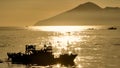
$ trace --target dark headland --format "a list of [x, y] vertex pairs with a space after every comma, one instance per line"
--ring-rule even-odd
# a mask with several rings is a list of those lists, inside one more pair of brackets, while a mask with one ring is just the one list
[[86, 2], [88, 3], [81, 4], [74, 8], [62, 13], [50, 18], [40, 21], [39, 21], [34, 25], [37, 26], [55, 26], [59, 25], [60, 26], [65, 25], [63, 26], [74, 25], [119, 25], [120, 23], [120, 8], [118, 7], [108, 7], [102, 8], [96, 4], [95, 4], [91, 2]]

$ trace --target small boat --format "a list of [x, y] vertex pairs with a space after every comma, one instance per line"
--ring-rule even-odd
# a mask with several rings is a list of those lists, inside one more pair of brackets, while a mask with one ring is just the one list
[[88, 28], [88, 30], [96, 30], [93, 28]]
[[0, 63], [4, 63], [3, 62], [0, 58]]
[[50, 65], [54, 64], [59, 63], [66, 65], [72, 65], [75, 63], [73, 61], [77, 55], [78, 54], [71, 54], [73, 53], [69, 54], [62, 54], [57, 58], [55, 58], [52, 52], [52, 46], [48, 46], [44, 45], [44, 47], [42, 49], [38, 50], [36, 50], [36, 45], [26, 45], [26, 46], [25, 50], [26, 49], [25, 53], [20, 53], [22, 52], [16, 53], [7, 53], [8, 59], [9, 61], [10, 59], [13, 64], [30, 64], [45, 65]]
[[109, 27], [108, 30], [116, 30], [118, 28], [114, 27]]

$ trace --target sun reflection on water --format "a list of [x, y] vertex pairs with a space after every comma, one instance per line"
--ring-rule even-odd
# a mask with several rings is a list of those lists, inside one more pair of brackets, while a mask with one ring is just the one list
[[[58, 33], [58, 35], [50, 35], [49, 38], [48, 42], [49, 40], [51, 42], [53, 47], [54, 47], [53, 52], [55, 58], [57, 58], [61, 55], [60, 54], [68, 53], [69, 54], [73, 53], [73, 54], [78, 52], [82, 49], [80, 48], [78, 48], [74, 45], [77, 45], [78, 42], [82, 42], [83, 41], [83, 37], [78, 34], [74, 34], [77, 32], [75, 31], [79, 31], [79, 33], [86, 30], [88, 27], [86, 26], [44, 26], [40, 27], [34, 27], [33, 29], [37, 30], [48, 31], [56, 32], [56, 34]], [[56, 66], [57, 68], [61, 67], [60, 64], [57, 64]], [[76, 67], [80, 68], [83, 66], [79, 65]], [[60, 32], [60, 36], [59, 34]]]
[[86, 29], [90, 28], [90, 26], [35, 26], [31, 27], [27, 27], [30, 29], [33, 30], [38, 30], [39, 31], [40, 30], [45, 31], [49, 31], [62, 32], [67, 32], [78, 31], [82, 31]]
[[[31, 29], [41, 31], [49, 31], [55, 33], [55, 34], [49, 36], [49, 38], [47, 38], [48, 41], [52, 43], [53, 49], [53, 53], [55, 56], [55, 58], [59, 57], [60, 54], [68, 53], [69, 54], [73, 53], [77, 53], [81, 51], [82, 49], [83, 48], [79, 47], [78, 43], [80, 43], [84, 41], [84, 36], [86, 35], [79, 35], [81, 34], [85, 34], [81, 32], [83, 32], [87, 29], [91, 27], [90, 25], [90, 27], [86, 26], [39, 26], [41, 27], [37, 26], [36, 27], [32, 27]], [[79, 61], [84, 60], [79, 57], [81, 56], [77, 56], [75, 60], [74, 61], [76, 65], [76, 68], [83, 68], [82, 65], [79, 64]], [[56, 68], [61, 68], [61, 65], [60, 64], [56, 64], [55, 67]], [[56, 33], [58, 35], [55, 35]], [[75, 32], [78, 31], [77, 33]], [[87, 35], [86, 37], [88, 37]]]
[[75, 44], [75, 42], [78, 42], [82, 41], [82, 38], [77, 36], [60, 36], [58, 37], [52, 37], [52, 40], [56, 43], [58, 44], [63, 48], [67, 46], [69, 46], [73, 44]]

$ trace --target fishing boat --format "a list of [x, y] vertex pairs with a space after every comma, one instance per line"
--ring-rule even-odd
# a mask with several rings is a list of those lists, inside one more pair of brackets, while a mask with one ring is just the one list
[[114, 27], [109, 27], [108, 30], [116, 30], [118, 28]]
[[0, 63], [4, 63], [3, 62], [0, 58]]
[[73, 53], [69, 54], [61, 54], [59, 57], [55, 58], [53, 53], [52, 50], [52, 46], [48, 46], [44, 45], [44, 47], [38, 50], [36, 49], [36, 45], [26, 45], [25, 48], [25, 53], [17, 52], [19, 53], [7, 53], [8, 59], [9, 60], [13, 63], [22, 64], [31, 64], [46, 65], [50, 65], [54, 64], [59, 63], [66, 65], [67, 65], [71, 64], [70, 65], [74, 64], [73, 60], [74, 60], [77, 55], [78, 54], [71, 54]]

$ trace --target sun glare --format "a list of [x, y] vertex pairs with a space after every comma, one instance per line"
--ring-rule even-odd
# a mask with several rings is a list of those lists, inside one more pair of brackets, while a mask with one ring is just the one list
[[65, 32], [78, 31], [82, 31], [86, 29], [87, 29], [88, 26], [33, 26], [35, 27], [31, 27], [31, 29], [36, 30], [49, 31], [61, 32]]

